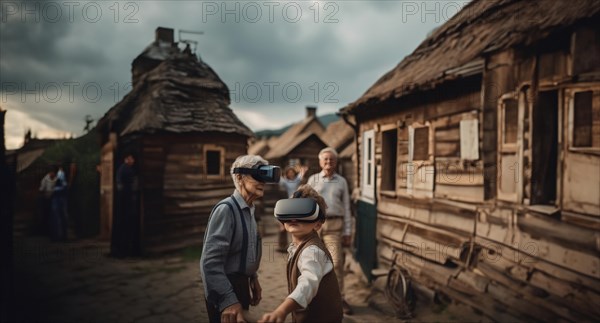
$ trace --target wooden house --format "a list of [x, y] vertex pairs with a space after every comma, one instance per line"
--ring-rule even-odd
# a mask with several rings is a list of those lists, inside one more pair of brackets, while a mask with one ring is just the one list
[[319, 171], [318, 152], [327, 146], [326, 142], [321, 138], [326, 129], [316, 116], [317, 107], [309, 106], [306, 109], [306, 115], [304, 119], [299, 122], [295, 123], [286, 131], [274, 140], [268, 141], [268, 150], [263, 148], [264, 158], [268, 160], [271, 164], [278, 165], [283, 168], [289, 165], [299, 164], [309, 167], [309, 172], [308, 176], [312, 173]]
[[355, 164], [353, 160], [355, 149], [355, 142], [354, 132], [350, 125], [348, 125], [345, 121], [340, 119], [340, 120], [330, 123], [323, 134], [322, 137], [326, 142], [328, 146], [334, 148], [338, 153], [338, 173], [346, 178], [350, 192], [353, 192], [354, 185]]
[[211, 68], [189, 51], [179, 49], [174, 41], [172, 28], [157, 28], [155, 41], [142, 52], [132, 63], [133, 88], [123, 99], [108, 111], [97, 125], [102, 138], [101, 167], [101, 230], [105, 237], [110, 236], [111, 222], [114, 207], [115, 189], [115, 172], [123, 160], [125, 151], [134, 152], [139, 177], [141, 228], [141, 244], [144, 252], [157, 252], [201, 244], [204, 230], [211, 208], [221, 199], [231, 194], [234, 189], [229, 170], [236, 157], [247, 153], [247, 139], [253, 135], [252, 131], [240, 121], [229, 107], [230, 99], [228, 88]]
[[[248, 149], [249, 153], [259, 155], [266, 159], [271, 164], [280, 166], [284, 171], [287, 166], [294, 165], [301, 165], [309, 167], [305, 180], [312, 174], [320, 171], [318, 157], [319, 151], [328, 146], [321, 136], [325, 132], [325, 128], [316, 115], [317, 108], [312, 106], [306, 106], [306, 115], [304, 119], [291, 125], [287, 130], [278, 137], [264, 138], [254, 142]], [[272, 215], [274, 206], [277, 200], [287, 197], [287, 193], [278, 185], [268, 185], [265, 189], [265, 194], [262, 200], [258, 202], [257, 215]]]
[[[388, 273], [405, 276], [419, 289], [440, 294], [474, 307], [494, 320], [595, 321], [600, 315], [600, 197], [600, 2], [593, 0], [571, 1], [474, 0], [425, 39], [416, 50], [380, 79], [359, 99], [341, 110], [343, 117], [356, 127], [360, 195], [357, 224], [358, 258], [366, 274], [373, 278]], [[398, 295], [402, 279], [392, 279], [396, 284], [387, 290]]]

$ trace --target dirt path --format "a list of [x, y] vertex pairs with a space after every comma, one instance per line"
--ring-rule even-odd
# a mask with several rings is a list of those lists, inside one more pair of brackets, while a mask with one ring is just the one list
[[[107, 242], [95, 240], [84, 240], [66, 243], [54, 243], [43, 237], [26, 236], [22, 225], [17, 224], [15, 236], [15, 264], [16, 309], [18, 322], [196, 322], [207, 322], [204, 298], [199, 272], [199, 248], [186, 249], [181, 253], [151, 258], [115, 259], [107, 257], [109, 246]], [[285, 275], [286, 255], [275, 251], [276, 243], [276, 225], [265, 223], [266, 231], [263, 248], [263, 255], [259, 275], [263, 291], [263, 300], [259, 306], [250, 310], [250, 317], [258, 318], [266, 311], [274, 309], [287, 295], [287, 285]], [[343, 322], [403, 322], [398, 319], [381, 313], [370, 306], [371, 288], [353, 272], [347, 275], [347, 298], [355, 310], [355, 315], [345, 317]], [[422, 316], [429, 321], [462, 321], [459, 316], [452, 317], [445, 313], [435, 316]]]

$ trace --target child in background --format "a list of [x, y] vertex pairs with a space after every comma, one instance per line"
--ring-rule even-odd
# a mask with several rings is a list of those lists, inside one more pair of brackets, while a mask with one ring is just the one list
[[293, 322], [341, 322], [343, 317], [340, 291], [333, 265], [332, 258], [322, 240], [317, 233], [326, 219], [326, 205], [324, 199], [313, 189], [308, 185], [303, 185], [294, 193], [293, 198], [301, 198], [310, 199], [313, 205], [316, 204], [315, 211], [312, 215], [300, 215], [295, 219], [286, 219], [278, 218], [284, 225], [287, 232], [291, 233], [293, 242], [288, 249], [289, 257], [287, 268], [288, 288], [289, 296], [272, 312], [265, 314], [259, 322], [284, 322], [288, 314], [292, 312]]

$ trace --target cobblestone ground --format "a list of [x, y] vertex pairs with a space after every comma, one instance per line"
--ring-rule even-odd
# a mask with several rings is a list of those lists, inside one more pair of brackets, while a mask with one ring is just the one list
[[[198, 249], [189, 249], [181, 253], [157, 257], [119, 260], [107, 257], [109, 246], [107, 242], [91, 240], [63, 243], [54, 243], [43, 237], [28, 236], [18, 230], [15, 234], [15, 276], [17, 321], [24, 322], [207, 322], [206, 312], [198, 264], [199, 257]], [[267, 230], [264, 241], [264, 253], [259, 274], [263, 292], [263, 299], [259, 307], [252, 308], [248, 316], [250, 321], [260, 317], [264, 312], [275, 308], [286, 296], [287, 285], [284, 272], [286, 256], [275, 251], [275, 224], [271, 229]], [[344, 322], [402, 322], [368, 306], [370, 290], [357, 275], [350, 273], [347, 277], [347, 297], [356, 314], [344, 317]], [[424, 317], [429, 321], [461, 321], [445, 314]]]

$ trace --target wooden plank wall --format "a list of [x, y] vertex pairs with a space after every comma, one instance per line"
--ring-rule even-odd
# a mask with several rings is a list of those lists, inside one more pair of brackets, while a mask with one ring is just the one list
[[[318, 155], [319, 151], [327, 146], [315, 137], [311, 136], [305, 141], [300, 145], [290, 152], [285, 158], [287, 160], [295, 158], [298, 158], [306, 161], [304, 166], [310, 167], [305, 177], [307, 177], [315, 173], [320, 172], [320, 169]], [[288, 165], [278, 165], [284, 167]]]
[[114, 205], [114, 195], [117, 189], [114, 187], [115, 171], [115, 158], [116, 138], [116, 134], [109, 134], [109, 140], [101, 147], [101, 159], [100, 163], [101, 167], [100, 194], [100, 238], [104, 240], [110, 240], [112, 229], [112, 225]]
[[[531, 195], [532, 147], [531, 105], [524, 109], [523, 148], [523, 168], [525, 182], [516, 184], [523, 186], [523, 203], [508, 203], [496, 199], [497, 171], [498, 100], [501, 95], [524, 88], [528, 91], [528, 104], [533, 104], [538, 90], [556, 90], [556, 82], [564, 82], [567, 63], [571, 58], [563, 52], [542, 54], [541, 64], [557, 64], [556, 68], [539, 73], [536, 68], [537, 57], [510, 50], [488, 58], [480, 90], [437, 102], [410, 106], [393, 114], [371, 116], [361, 123], [361, 132], [398, 122], [398, 169], [408, 162], [408, 133], [402, 125], [430, 123], [433, 128], [435, 179], [432, 198], [408, 193], [406, 172], [398, 172], [396, 192], [378, 192], [377, 215], [378, 261], [382, 269], [389, 269], [394, 258], [398, 265], [409, 271], [412, 280], [419, 285], [434, 290], [473, 307], [497, 321], [537, 320], [552, 321], [596, 321], [600, 313], [600, 257], [600, 155], [595, 151], [578, 151], [568, 149], [568, 99], [559, 91], [559, 108], [561, 127], [559, 147], [562, 153], [557, 177], [563, 181], [558, 208], [527, 205]], [[466, 161], [460, 157], [460, 120], [478, 119], [480, 160]], [[382, 161], [381, 132], [376, 132], [376, 161]], [[476, 101], [480, 105], [468, 105]]]
[[[189, 246], [201, 246], [207, 221], [213, 206], [234, 191], [234, 186], [229, 172], [231, 165], [237, 157], [247, 153], [246, 138], [224, 135], [217, 136], [200, 136], [171, 138], [167, 137], [148, 137], [144, 142], [143, 155], [144, 153], [143, 168], [144, 173], [142, 199], [144, 219], [143, 224], [144, 232], [143, 237], [145, 252], [155, 253], [179, 249]], [[216, 142], [225, 149], [223, 176], [205, 176], [204, 144], [211, 144]]]

